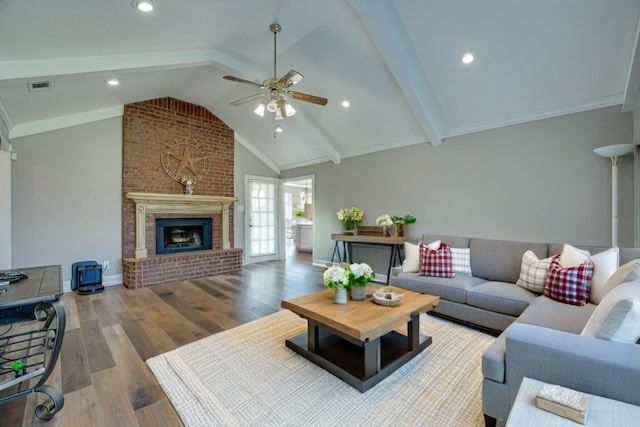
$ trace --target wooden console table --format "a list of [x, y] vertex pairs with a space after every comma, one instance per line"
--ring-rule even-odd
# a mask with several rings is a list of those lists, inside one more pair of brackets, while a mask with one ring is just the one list
[[[385, 246], [390, 248], [390, 255], [386, 282], [388, 285], [392, 267], [402, 263], [402, 258], [400, 248], [410, 239], [406, 237], [391, 237], [345, 234], [332, 234], [331, 239], [335, 241], [334, 249], [332, 257], [332, 262], [341, 262], [352, 263], [351, 253], [352, 251], [352, 245], [360, 245]], [[340, 243], [342, 243], [342, 253], [340, 250]]]

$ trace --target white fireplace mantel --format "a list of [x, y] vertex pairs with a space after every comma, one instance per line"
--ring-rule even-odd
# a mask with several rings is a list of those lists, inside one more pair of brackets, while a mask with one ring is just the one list
[[135, 203], [136, 216], [135, 225], [135, 239], [136, 243], [135, 258], [147, 258], [146, 239], [146, 214], [164, 214], [221, 213], [222, 217], [222, 249], [230, 249], [229, 232], [229, 217], [230, 205], [239, 199], [235, 197], [197, 195], [171, 194], [138, 192], [127, 192], [124, 196]]

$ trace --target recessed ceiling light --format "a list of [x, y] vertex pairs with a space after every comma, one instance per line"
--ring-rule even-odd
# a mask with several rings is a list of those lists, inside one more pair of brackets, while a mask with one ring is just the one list
[[132, 5], [135, 9], [146, 13], [150, 12], [154, 9], [153, 2], [152, 0], [133, 0]]
[[350, 107], [351, 104], [349, 100], [347, 99], [343, 99], [341, 102], [342, 107], [346, 108]]
[[477, 57], [477, 53], [475, 50], [469, 49], [463, 52], [460, 58], [462, 63], [465, 64], [469, 64], [473, 62], [474, 62]]
[[110, 78], [105, 81], [108, 85], [112, 86], [116, 86], [119, 85], [119, 79], [117, 78]]

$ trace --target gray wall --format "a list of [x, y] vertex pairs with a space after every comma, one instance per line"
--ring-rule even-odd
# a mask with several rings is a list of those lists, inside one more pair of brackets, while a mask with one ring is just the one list
[[[633, 122], [631, 113], [620, 114], [620, 106], [501, 128], [453, 138], [436, 147], [425, 144], [345, 159], [339, 164], [328, 163], [285, 171], [283, 177], [316, 173], [314, 261], [321, 263], [330, 260], [333, 248], [330, 234], [340, 232], [342, 226], [334, 214], [341, 208], [354, 204], [365, 211], [364, 225], [373, 225], [380, 214], [413, 214], [419, 220], [408, 228], [408, 235], [419, 238], [422, 233], [436, 233], [516, 240], [601, 245], [610, 245], [611, 203], [611, 166], [609, 161], [595, 154], [593, 148], [606, 145], [631, 142]], [[620, 164], [620, 246], [633, 246], [633, 159], [630, 155]]]
[[[121, 283], [121, 268], [122, 142], [122, 118], [106, 120], [11, 140], [19, 160], [11, 162], [12, 234], [12, 268], [20, 268], [41, 265], [62, 264], [64, 281], [69, 282], [71, 275], [71, 265], [76, 261], [94, 260], [100, 263], [110, 259], [111, 269], [104, 272], [104, 284]], [[274, 177], [275, 173], [237, 142], [235, 148], [235, 196], [244, 204], [244, 175], [249, 174]], [[244, 213], [235, 211], [234, 247], [244, 248]]]
[[[408, 228], [408, 234], [417, 237], [426, 232], [471, 235], [481, 237], [607, 245], [610, 241], [611, 171], [610, 162], [594, 154], [592, 149], [599, 146], [632, 141], [633, 122], [631, 113], [621, 114], [618, 106], [448, 139], [440, 148], [424, 144], [346, 159], [339, 165], [327, 163], [282, 172], [281, 178], [315, 174], [314, 260], [329, 260], [334, 246], [329, 234], [341, 231], [341, 225], [334, 214], [338, 209], [353, 204], [365, 210], [365, 224], [374, 224], [376, 217], [384, 213], [416, 215], [418, 222]], [[12, 164], [12, 263], [14, 268], [48, 264], [62, 264], [65, 281], [69, 281], [71, 263], [82, 260], [111, 261], [111, 271], [105, 272], [105, 283], [119, 282], [121, 273], [121, 119], [117, 118], [11, 140], [19, 159]], [[626, 156], [620, 167], [620, 246], [633, 246], [633, 161]], [[244, 175], [276, 176], [273, 172], [241, 145], [236, 144], [235, 189], [240, 204], [244, 204]], [[235, 247], [244, 247], [244, 214], [235, 211]]]
[[12, 266], [11, 227], [11, 153], [8, 151], [2, 151], [3, 146], [0, 146], [0, 236], [3, 236], [0, 240], [0, 269], [10, 269]]
[[115, 281], [121, 280], [121, 194], [122, 118], [106, 120], [12, 140], [13, 149], [18, 155], [18, 160], [12, 163], [12, 247], [14, 268], [56, 264], [61, 264], [63, 269], [63, 279], [69, 281], [71, 274], [71, 266], [74, 262], [92, 260], [100, 263], [110, 259], [111, 269], [104, 272], [104, 283], [110, 282], [108, 276], [116, 276]]
[[235, 206], [234, 231], [234, 248], [245, 248], [245, 213], [238, 210], [239, 205], [245, 206], [245, 186], [244, 181], [246, 175], [255, 175], [265, 177], [278, 177], [278, 175], [239, 143], [236, 140], [235, 147], [235, 163], [234, 167], [235, 189], [235, 195], [239, 200]]

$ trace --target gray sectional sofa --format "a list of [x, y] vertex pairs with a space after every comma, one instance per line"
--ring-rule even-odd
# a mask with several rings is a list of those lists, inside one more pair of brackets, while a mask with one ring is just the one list
[[[440, 296], [440, 303], [432, 312], [447, 317], [501, 334], [485, 352], [482, 359], [483, 385], [483, 410], [487, 425], [495, 424], [496, 419], [505, 421], [524, 376], [635, 404], [640, 406], [640, 346], [606, 341], [579, 335], [596, 307], [592, 302], [582, 306], [564, 304], [515, 285], [520, 273], [523, 253], [531, 249], [540, 260], [561, 252], [564, 244], [536, 243], [441, 235], [423, 235], [422, 242], [428, 243], [439, 239], [454, 248], [470, 248], [470, 260], [472, 276], [457, 275], [453, 278], [428, 277], [395, 269], [389, 283], [394, 286]], [[640, 248], [620, 248], [620, 266], [640, 257]], [[592, 246], [579, 246], [594, 255], [609, 248]]]

